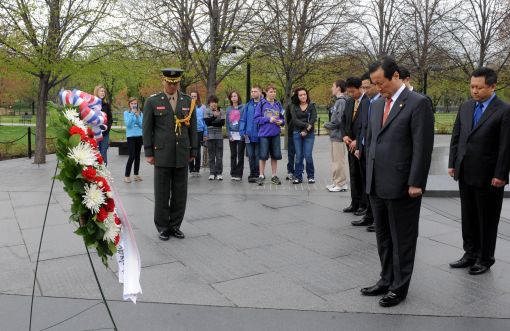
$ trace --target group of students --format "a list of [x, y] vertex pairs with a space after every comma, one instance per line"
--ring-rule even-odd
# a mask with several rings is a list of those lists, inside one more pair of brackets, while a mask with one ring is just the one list
[[[207, 147], [208, 153], [208, 162], [210, 171], [209, 180], [223, 180], [223, 126], [225, 126], [231, 154], [231, 169], [230, 173], [232, 181], [241, 181], [243, 176], [245, 151], [248, 156], [249, 164], [249, 170], [248, 182], [263, 185], [265, 181], [265, 169], [267, 160], [271, 159], [271, 184], [280, 185], [281, 181], [277, 175], [277, 162], [282, 159], [281, 142], [281, 128], [285, 126], [286, 122], [289, 136], [289, 159], [287, 180], [291, 180], [296, 184], [302, 183], [305, 159], [308, 183], [315, 183], [312, 153], [314, 141], [314, 126], [317, 119], [315, 104], [311, 102], [308, 91], [302, 87], [295, 90], [289, 111], [285, 112], [280, 102], [276, 100], [276, 87], [270, 83], [263, 92], [261, 87], [257, 85], [251, 89], [251, 99], [244, 105], [238, 91], [233, 91], [228, 95], [229, 105], [224, 112], [218, 105], [218, 97], [214, 95], [209, 96], [206, 105], [201, 104], [199, 94], [195, 91], [190, 93], [190, 97], [197, 100], [196, 114], [197, 120], [197, 128], [200, 145]], [[191, 176], [199, 176], [201, 158], [199, 157], [190, 162], [189, 169]]]

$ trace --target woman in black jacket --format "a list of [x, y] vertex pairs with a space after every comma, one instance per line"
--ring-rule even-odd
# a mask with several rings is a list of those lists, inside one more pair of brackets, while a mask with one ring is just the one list
[[102, 112], [106, 113], [107, 117], [107, 129], [102, 132], [103, 140], [98, 143], [98, 148], [101, 155], [103, 159], [105, 165], [107, 165], [107, 152], [109, 145], [109, 134], [113, 121], [112, 113], [111, 109], [110, 104], [107, 103], [106, 94], [106, 90], [103, 85], [99, 85], [94, 88], [94, 95], [102, 100]]
[[314, 131], [314, 125], [317, 119], [317, 114], [315, 106], [310, 100], [308, 91], [304, 88], [297, 88], [294, 92], [292, 99], [291, 112], [293, 132], [293, 140], [296, 152], [295, 161], [294, 184], [302, 183], [303, 179], [304, 161], [306, 159], [306, 170], [308, 183], [315, 183], [313, 157], [312, 159], [312, 154], [315, 136]]

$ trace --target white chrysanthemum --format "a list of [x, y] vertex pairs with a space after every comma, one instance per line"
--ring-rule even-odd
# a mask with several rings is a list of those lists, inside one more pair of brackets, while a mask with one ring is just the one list
[[103, 240], [114, 242], [117, 235], [119, 234], [120, 230], [120, 225], [115, 224], [114, 212], [110, 212], [106, 220], [104, 222], [106, 229], [105, 234], [104, 232]]
[[92, 166], [97, 163], [97, 159], [95, 153], [90, 144], [84, 142], [80, 142], [76, 147], [72, 148], [68, 154], [68, 157], [72, 159], [80, 165], [85, 166]]
[[106, 199], [104, 193], [95, 183], [85, 184], [85, 193], [83, 196], [84, 200], [83, 201], [86, 207], [94, 213], [98, 212], [100, 207], [104, 204]]
[[114, 182], [113, 181], [113, 177], [112, 179], [111, 173], [108, 169], [104, 164], [101, 164], [96, 167], [97, 172], [97, 176], [103, 177], [104, 178], [110, 183]]
[[76, 109], [72, 108], [69, 108], [64, 111], [64, 115], [66, 118], [67, 119], [72, 122], [76, 119], [79, 119], [79, 114]]

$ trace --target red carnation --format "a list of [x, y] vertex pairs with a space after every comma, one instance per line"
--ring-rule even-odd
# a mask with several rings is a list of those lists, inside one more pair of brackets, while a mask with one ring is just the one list
[[114, 240], [115, 247], [116, 246], [117, 246], [120, 240], [120, 238], [119, 234], [117, 234]]
[[106, 208], [108, 212], [113, 212], [115, 207], [115, 203], [113, 199], [109, 198], [106, 201]]
[[95, 180], [97, 174], [96, 170], [92, 167], [88, 167], [82, 170], [82, 176], [88, 181], [94, 181], [94, 178]]
[[107, 181], [104, 177], [96, 177], [95, 181], [102, 190], [103, 192], [107, 192], [111, 191], [110, 187]]
[[115, 214], [114, 219], [116, 225], [121, 225], [121, 221], [119, 217], [117, 217], [119, 216]]
[[70, 135], [79, 134], [81, 136], [81, 140], [85, 139], [86, 137], [86, 135], [84, 131], [80, 128], [76, 126], [72, 126], [69, 130]]
[[87, 133], [90, 138], [93, 138], [94, 136], [94, 134], [91, 128], [89, 126], [87, 129]]
[[93, 138], [86, 137], [86, 138], [82, 139], [85, 141], [90, 144], [93, 148], [97, 149], [98, 148], [97, 141]]
[[108, 213], [107, 210], [102, 207], [99, 210], [99, 211], [96, 218], [98, 222], [104, 222], [104, 220], [108, 217]]
[[100, 153], [98, 153], [96, 154], [97, 160], [97, 161], [100, 165], [104, 163], [103, 157], [102, 157]]

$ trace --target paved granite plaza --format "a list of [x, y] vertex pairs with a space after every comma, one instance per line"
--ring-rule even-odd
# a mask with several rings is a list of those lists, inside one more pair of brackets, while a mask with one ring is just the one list
[[[143, 161], [140, 173], [145, 181], [126, 184], [121, 181], [127, 156], [117, 156], [117, 147], [109, 150], [109, 166], [116, 180], [115, 184], [134, 228], [142, 260], [141, 281], [143, 292], [136, 305], [121, 301], [122, 287], [117, 281], [114, 260], [106, 270], [96, 256], [96, 266], [119, 330], [451, 330], [510, 330], [510, 203], [505, 198], [496, 251], [496, 264], [485, 275], [469, 276], [466, 270], [451, 270], [447, 264], [463, 254], [460, 227], [460, 201], [455, 195], [456, 185], [446, 174], [448, 136], [437, 136], [427, 195], [423, 201], [415, 269], [408, 298], [397, 307], [386, 309], [379, 307], [377, 298], [361, 297], [359, 289], [378, 280], [379, 264], [374, 234], [349, 224], [358, 217], [339, 211], [350, 203], [349, 193], [330, 193], [325, 188], [329, 178], [329, 140], [322, 136], [317, 138], [314, 153], [317, 183], [293, 185], [287, 181], [280, 186], [267, 184], [263, 186], [230, 181], [228, 145], [225, 141], [224, 181], [207, 181], [207, 168], [200, 178], [189, 178], [188, 208], [182, 228], [187, 237], [184, 241], [172, 238], [167, 243], [159, 240], [153, 224], [153, 169]], [[34, 268], [44, 214], [56, 161], [52, 154], [45, 165], [37, 166], [27, 159], [0, 161], [0, 330], [27, 330]], [[49, 210], [38, 275], [34, 315], [34, 330], [105, 330], [111, 327], [94, 280], [82, 240], [72, 233], [74, 226], [68, 223], [70, 203], [60, 183], [56, 183]], [[283, 179], [286, 165], [281, 161], [279, 175]]]

